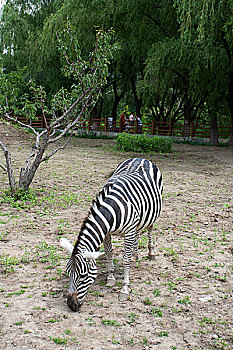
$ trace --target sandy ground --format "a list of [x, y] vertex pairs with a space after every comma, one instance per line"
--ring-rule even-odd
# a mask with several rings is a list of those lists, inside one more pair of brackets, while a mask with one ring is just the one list
[[[5, 350], [18, 349], [101, 349], [132, 349], [136, 350], [149, 349], [166, 350], [173, 349], [212, 350], [233, 348], [233, 329], [232, 280], [233, 264], [232, 226], [233, 153], [231, 149], [183, 145], [174, 145], [174, 153], [163, 155], [119, 153], [113, 150], [114, 141], [75, 139], [48, 163], [42, 165], [38, 171], [31, 187], [36, 195], [19, 203], [8, 202], [1, 199], [8, 186], [6, 174], [0, 169], [0, 348]], [[164, 179], [164, 210], [154, 229], [154, 238], [156, 245], [156, 258], [154, 262], [147, 259], [147, 232], [141, 234], [139, 260], [131, 268], [131, 292], [129, 300], [123, 303], [118, 301], [118, 294], [121, 287], [123, 269], [122, 264], [123, 241], [114, 236], [114, 250], [117, 285], [111, 288], [105, 286], [105, 257], [101, 257], [98, 262], [98, 278], [89, 291], [79, 312], [75, 313], [68, 309], [66, 302], [68, 279], [64, 273], [68, 255], [59, 247], [59, 239], [63, 236], [74, 242], [94, 196], [105, 182], [108, 175], [121, 161], [134, 156], [143, 156], [153, 161], [162, 171]], [[9, 147], [16, 173], [29, 153], [30, 137], [0, 123], [0, 137]], [[4, 155], [0, 152], [0, 163], [4, 163]]]

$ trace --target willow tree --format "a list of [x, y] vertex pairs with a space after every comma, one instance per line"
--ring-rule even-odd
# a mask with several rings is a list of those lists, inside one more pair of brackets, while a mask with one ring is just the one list
[[206, 103], [208, 108], [211, 112], [211, 122], [213, 127], [217, 125], [217, 114], [224, 113], [223, 105], [226, 104], [228, 110], [227, 112], [231, 120], [231, 132], [229, 144], [233, 146], [233, 56], [233, 43], [232, 39], [233, 23], [233, 0], [202, 0], [198, 1], [192, 0], [176, 0], [178, 15], [181, 31], [181, 37], [184, 45], [188, 42], [203, 50], [203, 57], [206, 62], [206, 68], [212, 72], [212, 76], [211, 83], [212, 93]]
[[0, 28], [0, 51], [5, 72], [9, 73], [23, 67], [26, 67], [25, 76], [29, 76], [37, 81], [37, 83], [45, 86], [46, 90], [55, 93], [61, 86], [65, 86], [66, 80], [61, 72], [61, 62], [58, 53], [56, 41], [55, 45], [52, 49], [56, 54], [56, 59], [47, 63], [41, 61], [42, 48], [40, 44], [40, 39], [44, 24], [61, 6], [64, 0], [6, 0], [4, 7], [2, 9]]
[[104, 103], [104, 109], [108, 115], [111, 113], [115, 121], [117, 115], [116, 111], [119, 106], [120, 101], [134, 109], [139, 117], [143, 103], [143, 97], [141, 92], [138, 88], [138, 81], [143, 78], [144, 72], [144, 66], [148, 51], [153, 44], [177, 33], [177, 28], [176, 13], [172, 0], [151, 0], [145, 1], [141, 0], [115, 1], [110, 0], [100, 1], [69, 0], [64, 2], [53, 15], [45, 20], [43, 30], [41, 37], [41, 55], [43, 62], [43, 66], [50, 65], [56, 60], [56, 51], [51, 48], [55, 46], [55, 38], [54, 33], [64, 19], [68, 16], [77, 29], [77, 34], [81, 43], [83, 53], [85, 54], [93, 41], [94, 35], [94, 26], [97, 25], [104, 29], [113, 28], [116, 34], [116, 39], [120, 44], [120, 49], [115, 56], [111, 64], [111, 74], [109, 78], [108, 85], [103, 93]]
[[26, 115], [29, 121], [36, 117], [38, 112], [42, 113], [45, 129], [38, 131], [28, 123], [21, 123], [15, 116], [10, 113], [11, 106], [6, 106], [8, 111], [5, 114], [7, 119], [30, 129], [35, 136], [35, 140], [30, 153], [20, 170], [19, 178], [16, 182], [12, 164], [10, 151], [7, 146], [0, 140], [0, 147], [4, 153], [6, 165], [5, 167], [2, 163], [1, 168], [6, 170], [8, 174], [9, 183], [12, 195], [17, 195], [18, 192], [28, 190], [36, 172], [41, 163], [49, 159], [61, 149], [65, 147], [69, 139], [61, 146], [50, 149], [57, 141], [61, 140], [64, 135], [73, 130], [77, 123], [86, 118], [97, 101], [103, 88], [107, 81], [108, 73], [108, 65], [116, 47], [111, 41], [113, 36], [113, 31], [105, 32], [99, 29], [96, 34], [96, 43], [94, 49], [89, 55], [88, 59], [82, 59], [80, 47], [76, 37], [75, 29], [68, 23], [65, 29], [58, 35], [59, 49], [63, 58], [63, 74], [73, 79], [74, 83], [70, 91], [62, 89], [53, 95], [52, 99], [48, 101], [45, 89], [32, 83], [30, 96], [24, 96], [21, 107], [18, 107], [18, 113]]

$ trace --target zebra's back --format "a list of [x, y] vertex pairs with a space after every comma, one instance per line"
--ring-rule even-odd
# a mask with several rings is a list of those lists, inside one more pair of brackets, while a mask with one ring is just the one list
[[125, 220], [131, 220], [129, 212], [130, 206], [136, 211], [138, 223], [136, 230], [140, 230], [152, 224], [157, 219], [161, 212], [162, 208], [162, 193], [163, 187], [162, 176], [158, 168], [151, 162], [145, 159], [139, 158], [133, 158], [125, 161], [120, 164], [107, 182], [105, 186], [109, 186], [109, 189], [106, 201], [115, 208], [117, 225], [111, 230], [121, 231], [126, 224]]

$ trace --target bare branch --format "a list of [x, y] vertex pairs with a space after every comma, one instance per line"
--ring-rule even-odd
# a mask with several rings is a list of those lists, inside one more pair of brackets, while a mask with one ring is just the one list
[[[85, 93], [81, 94], [83, 95], [79, 97], [63, 115], [51, 123], [50, 126], [52, 128], [64, 120], [72, 111], [85, 97], [92, 89], [93, 88], [88, 88]], [[79, 118], [79, 117], [75, 119], [74, 124]], [[88, 99], [89, 99], [90, 95], [85, 98]]]
[[[52, 139], [50, 137], [50, 141], [49, 139], [48, 144], [53, 143], [57, 141], [61, 138], [66, 134], [68, 130], [72, 129], [76, 125], [78, 121], [85, 112], [89, 105], [89, 101], [92, 96], [92, 94], [90, 94], [86, 99], [86, 100], [83, 107], [78, 116], [72, 121], [74, 122], [69, 123], [60, 134], [56, 137]], [[64, 118], [65, 117], [61, 118], [64, 119]]]
[[50, 158], [60, 150], [65, 149], [72, 136], [72, 134], [71, 134], [63, 146], [61, 146], [54, 150], [49, 154], [47, 155], [43, 158], [42, 157], [41, 163], [48, 160]]
[[43, 103], [43, 97], [41, 93], [41, 106], [42, 114], [46, 129], [48, 129], [48, 126], [47, 119], [45, 115]]
[[0, 167], [5, 171], [7, 171], [7, 168], [5, 167], [0, 163]]
[[30, 125], [24, 123], [20, 121], [16, 118], [10, 117], [10, 116], [7, 112], [5, 115], [7, 118], [8, 119], [14, 122], [16, 122], [20, 125], [24, 127], [30, 128], [29, 129], [37, 136], [39, 135], [37, 131], [36, 133], [36, 130]]

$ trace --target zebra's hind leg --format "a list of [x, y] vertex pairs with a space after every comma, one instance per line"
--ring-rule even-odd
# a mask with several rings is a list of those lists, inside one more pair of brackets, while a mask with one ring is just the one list
[[107, 281], [106, 285], [109, 286], [113, 286], [116, 284], [116, 280], [114, 276], [114, 272], [115, 270], [113, 260], [113, 252], [111, 239], [111, 235], [109, 234], [108, 234], [103, 242], [104, 248], [106, 254], [107, 260]]
[[151, 260], [155, 260], [155, 255], [154, 244], [152, 235], [153, 225], [152, 223], [152, 225], [148, 227], [148, 258]]

